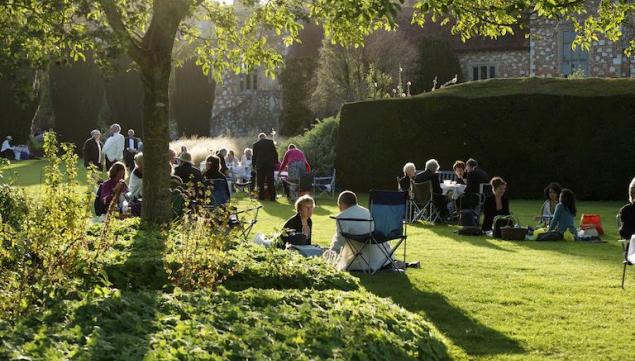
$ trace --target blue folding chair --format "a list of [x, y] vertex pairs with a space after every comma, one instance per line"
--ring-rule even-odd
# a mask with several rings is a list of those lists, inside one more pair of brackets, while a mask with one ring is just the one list
[[[346, 229], [342, 226], [342, 222], [370, 222], [373, 226], [371, 233], [363, 234], [354, 234], [342, 233], [349, 248], [353, 250], [354, 256], [345, 268], [348, 269], [359, 257], [366, 266], [366, 267], [372, 274], [376, 273], [378, 269], [372, 270], [371, 265], [371, 260], [366, 259], [363, 253], [365, 248], [372, 245], [376, 245], [385, 258], [381, 264], [389, 263], [394, 269], [399, 269], [392, 256], [402, 243], [404, 243], [404, 263], [406, 256], [406, 248], [405, 241], [407, 237], [406, 230], [406, 222], [408, 193], [400, 191], [373, 191], [370, 192], [369, 208], [371, 215], [371, 219], [335, 218], [340, 229]], [[390, 241], [398, 241], [391, 247]]]

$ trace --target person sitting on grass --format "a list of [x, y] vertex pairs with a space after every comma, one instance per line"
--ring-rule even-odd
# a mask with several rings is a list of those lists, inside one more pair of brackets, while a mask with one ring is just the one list
[[570, 231], [573, 236], [577, 235], [576, 229], [574, 224], [577, 211], [574, 193], [569, 189], [564, 188], [560, 194], [559, 202], [556, 206], [554, 214], [548, 229], [549, 233], [557, 232], [561, 236], [557, 239], [563, 239], [566, 231]]
[[[124, 164], [120, 162], [115, 162], [110, 168], [108, 172], [109, 176], [109, 179], [101, 184], [98, 190], [97, 197], [95, 201], [95, 212], [97, 216], [105, 214], [108, 212], [111, 202], [115, 201], [117, 209], [120, 209], [125, 199], [124, 195], [128, 190], [124, 180], [126, 176], [126, 168]], [[118, 195], [117, 199], [114, 198]]]
[[535, 217], [535, 220], [545, 224], [546, 227], [553, 216], [556, 207], [559, 201], [559, 197], [562, 190], [560, 183], [552, 182], [544, 189], [544, 193], [545, 201], [542, 206], [541, 211], [539, 216]]
[[409, 162], [404, 165], [403, 170], [404, 176], [399, 180], [399, 184], [401, 191], [411, 191], [411, 184], [414, 182], [416, 174], [416, 167], [414, 163]]
[[294, 216], [287, 220], [283, 227], [287, 234], [281, 238], [284, 242], [294, 245], [311, 245], [312, 227], [312, 222], [311, 218], [315, 205], [315, 203], [312, 197], [308, 195], [305, 195], [298, 198], [295, 203], [296, 214]]
[[619, 217], [622, 223], [619, 229], [619, 233], [622, 239], [630, 240], [635, 233], [635, 179], [634, 177], [629, 186], [629, 199], [630, 203], [621, 208], [619, 212]]
[[484, 232], [492, 231], [494, 226], [494, 218], [497, 216], [504, 216], [510, 214], [509, 207], [509, 201], [505, 194], [507, 187], [507, 183], [500, 177], [494, 177], [490, 182], [493, 194], [486, 199], [483, 205], [483, 210], [484, 218], [481, 230]]

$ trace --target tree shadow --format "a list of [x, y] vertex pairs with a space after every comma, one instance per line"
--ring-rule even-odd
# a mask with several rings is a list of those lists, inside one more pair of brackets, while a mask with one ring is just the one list
[[399, 275], [392, 273], [379, 273], [373, 276], [363, 275], [358, 276], [363, 286], [371, 292], [381, 297], [387, 297], [411, 312], [424, 313], [431, 322], [435, 324], [438, 329], [455, 344], [461, 348], [470, 356], [518, 353], [524, 353], [525, 351], [519, 342], [496, 330], [483, 324], [452, 304], [441, 294], [415, 288], [406, 275]]
[[503, 248], [491, 242], [491, 239], [484, 236], [467, 236], [458, 234], [458, 228], [450, 226], [446, 224], [434, 225], [426, 224], [419, 222], [408, 225], [416, 228], [428, 230], [438, 236], [450, 238], [455, 241], [467, 243], [478, 247], [482, 247], [498, 251], [514, 253], [513, 250]]
[[158, 331], [155, 322], [161, 295], [168, 282], [163, 263], [163, 254], [165, 247], [163, 235], [159, 230], [139, 230], [132, 241], [129, 255], [124, 263], [110, 266], [106, 271], [113, 286], [119, 290], [108, 297], [103, 297], [99, 302], [86, 304], [75, 311], [74, 320], [75, 325], [81, 328], [83, 337], [86, 341], [87, 359], [94, 360], [113, 360], [117, 359], [142, 360], [150, 348], [150, 336]]

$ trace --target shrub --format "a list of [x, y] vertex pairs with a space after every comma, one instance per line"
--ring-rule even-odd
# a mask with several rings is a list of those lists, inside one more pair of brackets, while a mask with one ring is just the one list
[[7, 184], [2, 184], [0, 187], [0, 223], [3, 222], [17, 230], [21, 229], [23, 223], [27, 213], [27, 202], [24, 190], [13, 187]]
[[183, 138], [170, 142], [169, 148], [179, 154], [182, 146], [187, 146], [188, 152], [192, 155], [192, 159], [196, 167], [210, 154], [217, 151], [222, 148], [233, 150], [238, 158], [242, 156], [244, 148], [248, 147], [251, 148], [252, 144], [257, 140], [255, 136], [253, 138], [245, 137], [234, 138], [220, 137], [213, 138], [193, 136], [189, 138]]
[[280, 134], [287, 136], [300, 134], [314, 122], [315, 116], [309, 108], [308, 103], [311, 91], [311, 79], [317, 66], [317, 60], [311, 57], [309, 57], [287, 59], [284, 70], [280, 73], [280, 83], [282, 90], [282, 112], [280, 122]]
[[[427, 159], [436, 158], [441, 163], [441, 169], [449, 170], [456, 159], [475, 158], [491, 176], [501, 175], [509, 182], [509, 197], [537, 197], [546, 184], [554, 180], [574, 190], [579, 197], [589, 199], [624, 199], [624, 186], [633, 178], [626, 164], [630, 164], [631, 144], [622, 134], [632, 134], [635, 129], [632, 117], [635, 112], [635, 81], [625, 79], [615, 80], [593, 79], [577, 80], [533, 79], [502, 79], [456, 85], [415, 97], [348, 104], [342, 108], [337, 150], [338, 183], [344, 187], [362, 191], [382, 187], [395, 189], [395, 176], [401, 175], [404, 162], [412, 161], [421, 168]], [[582, 176], [593, 170], [602, 171], [601, 176], [593, 177]]]
[[307, 360], [311, 359], [372, 360], [444, 360], [449, 358], [446, 348], [437, 331], [419, 316], [408, 312], [388, 301], [363, 291], [354, 292], [301, 290], [283, 291], [251, 289], [241, 292], [231, 292], [222, 288], [216, 291], [204, 290], [188, 293], [177, 291], [172, 294], [156, 292], [124, 292], [100, 288], [78, 300], [60, 303], [48, 312], [22, 321], [14, 326], [0, 323], [0, 338], [3, 342], [0, 358], [17, 358], [23, 354], [34, 358], [63, 359], [79, 357], [117, 359], [143, 358], [168, 360], [189, 359], [195, 360], [212, 359]]
[[243, 290], [251, 287], [258, 288], [285, 289], [313, 289], [322, 290], [326, 289], [355, 290], [359, 288], [358, 280], [347, 273], [338, 271], [332, 266], [320, 258], [313, 258], [307, 259], [295, 252], [288, 251], [275, 248], [266, 248], [253, 244], [246, 244], [227, 252], [225, 272], [231, 272], [224, 284], [226, 288], [234, 290]]
[[334, 167], [335, 159], [335, 142], [338, 135], [339, 121], [339, 117], [330, 117], [319, 121], [309, 130], [302, 135], [290, 138], [285, 141], [279, 149], [282, 157], [287, 148], [288, 144], [293, 143], [305, 153], [308, 161], [314, 170], [320, 175], [331, 175]]

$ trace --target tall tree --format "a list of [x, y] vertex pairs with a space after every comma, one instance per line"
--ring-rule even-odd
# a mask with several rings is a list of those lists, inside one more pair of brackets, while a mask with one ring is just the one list
[[[359, 46], [372, 31], [380, 29], [394, 30], [396, 14], [404, 0], [235, 0], [246, 12], [239, 18], [235, 7], [213, 0], [0, 0], [0, 74], [6, 78], [20, 73], [11, 71], [28, 65], [36, 69], [44, 69], [49, 62], [69, 57], [75, 61], [82, 60], [90, 50], [98, 63], [107, 68], [112, 64], [109, 60], [126, 53], [138, 68], [142, 80], [144, 97], [143, 116], [145, 155], [144, 200], [143, 217], [150, 222], [166, 222], [169, 216], [169, 178], [167, 164], [169, 98], [168, 85], [173, 66], [174, 41], [186, 41], [195, 44], [196, 61], [206, 75], [211, 71], [218, 82], [224, 71], [245, 72], [261, 65], [271, 77], [283, 60], [280, 50], [269, 39], [269, 33], [281, 37], [286, 46], [296, 41], [304, 19], [311, 19], [323, 26], [325, 35], [332, 43]], [[579, 29], [579, 45], [587, 45], [601, 33], [616, 41], [621, 35], [621, 23], [635, 10], [635, 4], [626, 0], [602, 0], [599, 9], [582, 21], [576, 21], [589, 0], [414, 0], [417, 10], [413, 19], [421, 24], [429, 13], [434, 20], [446, 23], [454, 19], [453, 28], [467, 38], [475, 35], [498, 36], [508, 32], [524, 17], [532, 15], [550, 18], [564, 17], [573, 21]], [[635, 40], [631, 40], [629, 51], [635, 50]]]

